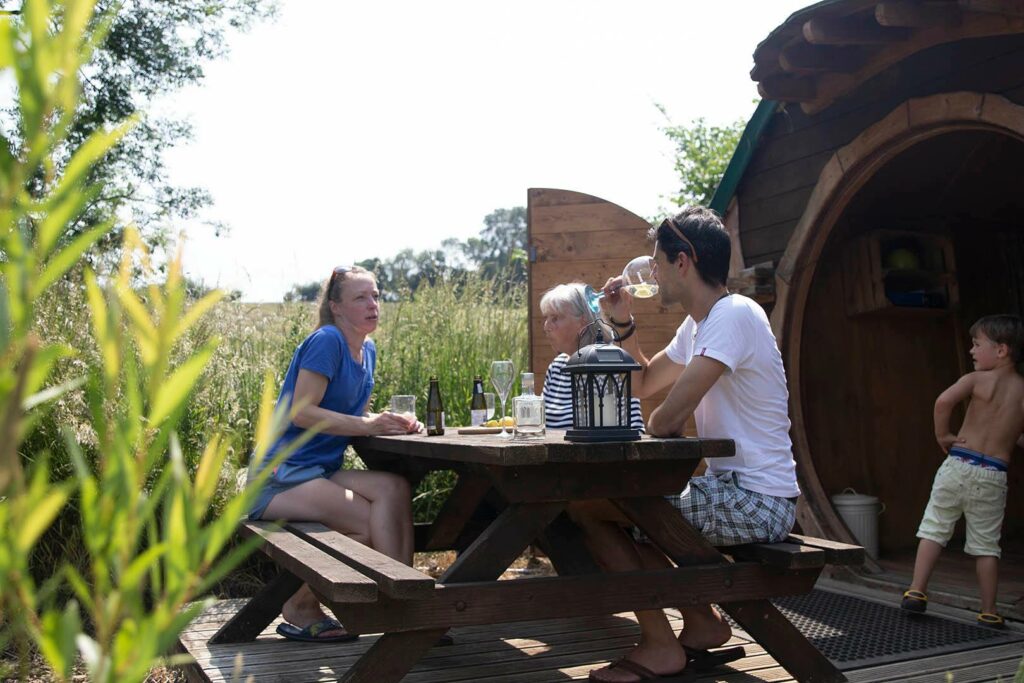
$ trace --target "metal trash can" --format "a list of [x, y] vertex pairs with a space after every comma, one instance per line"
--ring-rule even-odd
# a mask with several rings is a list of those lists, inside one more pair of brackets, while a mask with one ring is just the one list
[[831, 496], [831, 501], [837, 512], [846, 524], [860, 545], [864, 547], [867, 554], [873, 558], [878, 558], [878, 517], [885, 509], [877, 497], [863, 494], [856, 493], [852, 488], [847, 488], [842, 493]]

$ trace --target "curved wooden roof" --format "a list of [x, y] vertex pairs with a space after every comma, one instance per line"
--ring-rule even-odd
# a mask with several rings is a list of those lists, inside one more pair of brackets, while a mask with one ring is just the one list
[[910, 55], [935, 45], [964, 39], [1024, 32], [1024, 0], [825, 0], [793, 14], [756, 47], [751, 78], [757, 82], [762, 98], [785, 102], [798, 102], [806, 113], [812, 114], [820, 111], [873, 76]]

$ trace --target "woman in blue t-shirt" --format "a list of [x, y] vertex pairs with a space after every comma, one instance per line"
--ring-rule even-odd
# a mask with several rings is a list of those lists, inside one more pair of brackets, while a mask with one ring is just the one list
[[[319, 310], [319, 327], [297, 348], [286, 375], [277, 404], [295, 411], [288, 427], [269, 452], [268, 459], [313, 426], [321, 425], [320, 432], [301, 445], [275, 469], [248, 517], [255, 519], [319, 522], [404, 563], [411, 564], [413, 556], [413, 534], [410, 485], [404, 478], [390, 473], [341, 469], [343, 454], [353, 436], [415, 433], [423, 427], [417, 420], [389, 412], [369, 414], [366, 407], [373, 388], [376, 348], [369, 335], [377, 329], [380, 314], [379, 293], [373, 273], [359, 267], [336, 267], [324, 289]], [[284, 604], [278, 634], [294, 640], [332, 642], [354, 639], [336, 619], [327, 618], [313, 592], [305, 585]]]

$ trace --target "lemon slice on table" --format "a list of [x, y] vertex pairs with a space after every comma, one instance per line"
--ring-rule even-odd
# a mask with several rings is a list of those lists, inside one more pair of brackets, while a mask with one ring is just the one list
[[515, 426], [515, 421], [513, 417], [507, 416], [499, 420], [495, 418], [484, 423], [483, 426], [492, 428], [497, 427], [506, 427], [511, 428]]

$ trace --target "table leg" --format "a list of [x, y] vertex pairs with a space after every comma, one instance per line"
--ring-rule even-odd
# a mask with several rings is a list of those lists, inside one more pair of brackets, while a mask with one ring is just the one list
[[441, 578], [440, 583], [487, 581], [496, 579], [522, 552], [565, 508], [565, 501], [540, 503], [511, 503], [486, 530], [463, 552]]
[[486, 478], [466, 473], [460, 471], [456, 485], [444, 503], [431, 527], [424, 550], [442, 550], [455, 547], [466, 524], [471, 519], [492, 485]]
[[799, 632], [768, 599], [728, 603], [719, 605], [776, 660], [789, 674], [802, 683], [841, 683], [848, 679]]
[[284, 603], [302, 586], [303, 581], [287, 570], [282, 569], [280, 574], [263, 588], [257, 595], [252, 598], [227, 622], [220, 628], [210, 640], [209, 644], [227, 644], [253, 641], [278, 616]]
[[[458, 558], [438, 582], [445, 583], [488, 581], [496, 579], [566, 506], [564, 502], [550, 503], [519, 503], [509, 505], [498, 517]], [[400, 681], [448, 628], [432, 629], [384, 634], [353, 666], [342, 679], [345, 683], [391, 683]]]
[[366, 653], [358, 659], [340, 680], [344, 683], [398, 683], [438, 640], [448, 630], [445, 628], [389, 633], [382, 634]]
[[582, 532], [576, 524], [563, 512], [542, 532], [538, 539], [538, 545], [550, 559], [555, 570], [561, 576], [601, 573], [600, 569], [586, 545]]

